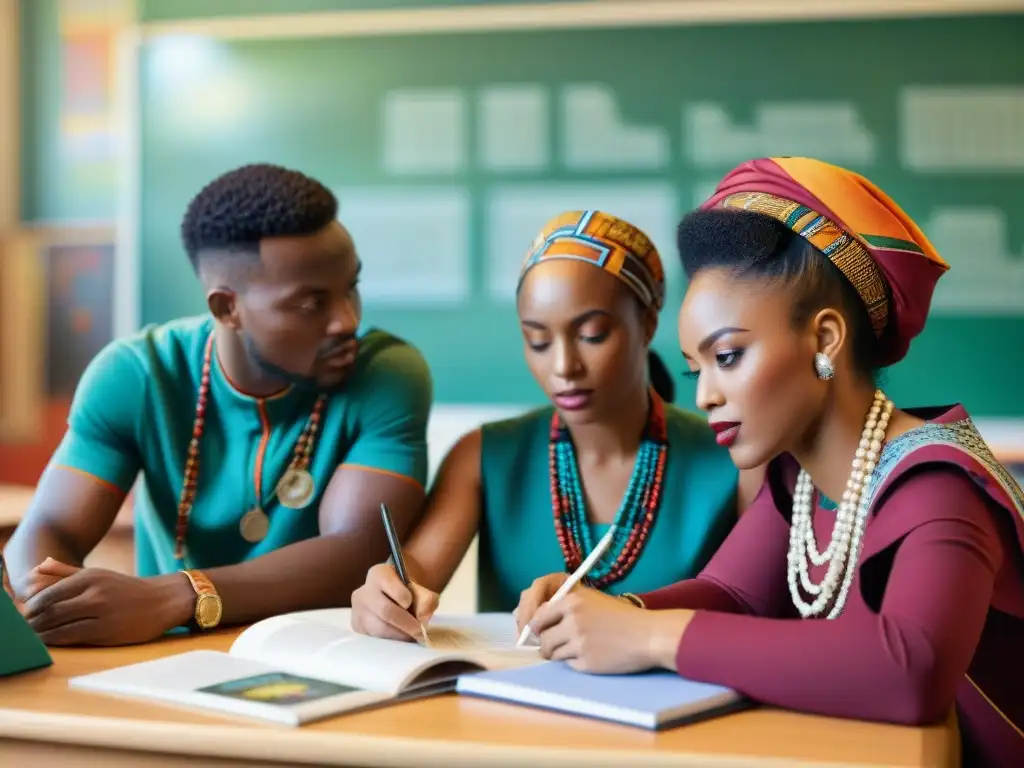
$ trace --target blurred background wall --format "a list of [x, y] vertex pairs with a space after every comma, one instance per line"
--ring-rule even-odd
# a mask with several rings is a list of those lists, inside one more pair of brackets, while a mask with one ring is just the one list
[[[917, 219], [953, 267], [936, 295], [934, 316], [907, 360], [887, 373], [886, 388], [900, 405], [964, 402], [1006, 457], [1024, 451], [1024, 59], [1024, 2], [791, 0], [591, 0], [523, 5], [496, 0], [0, 0], [0, 323], [0, 483], [33, 484], [62, 434], [71, 393], [85, 363], [108, 340], [146, 324], [204, 311], [203, 298], [178, 240], [178, 225], [188, 199], [216, 174], [246, 162], [284, 163], [316, 176], [336, 190], [365, 264], [364, 295], [367, 323], [386, 327], [419, 345], [434, 371], [438, 408], [432, 428], [434, 464], [450, 440], [479, 421], [541, 401], [523, 360], [512, 298], [519, 259], [541, 223], [563, 208], [605, 207], [645, 227], [661, 248], [669, 269], [669, 300], [656, 341], [673, 371], [681, 371], [674, 312], [684, 287], [674, 255], [673, 229], [681, 213], [701, 200], [724, 172], [747, 157], [806, 153], [851, 167], [875, 180]], [[679, 404], [692, 408], [694, 384], [679, 377]]]

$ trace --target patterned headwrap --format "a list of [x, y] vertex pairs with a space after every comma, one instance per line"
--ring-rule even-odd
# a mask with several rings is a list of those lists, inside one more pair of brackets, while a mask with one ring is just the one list
[[659, 254], [650, 239], [637, 227], [621, 219], [600, 211], [566, 211], [548, 222], [534, 240], [523, 262], [518, 285], [521, 286], [526, 273], [540, 262], [555, 259], [570, 259], [586, 262], [605, 270], [622, 280], [637, 296], [644, 306], [659, 311], [664, 303], [665, 281], [663, 266]]
[[906, 355], [911, 341], [924, 327], [936, 283], [949, 267], [918, 227], [899, 206], [871, 182], [856, 173], [812, 158], [762, 158], [743, 163], [725, 176], [702, 209], [717, 207], [736, 208], [763, 213], [775, 218], [812, 243], [834, 263], [854, 287], [866, 307], [881, 348], [882, 367], [899, 361]]

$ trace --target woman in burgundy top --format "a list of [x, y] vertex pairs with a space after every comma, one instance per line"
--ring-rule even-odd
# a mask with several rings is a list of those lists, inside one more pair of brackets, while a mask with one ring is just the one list
[[566, 575], [545, 576], [523, 595], [516, 616], [540, 637], [543, 655], [594, 673], [628, 672], [663, 665], [688, 678], [728, 686], [766, 704], [828, 715], [912, 724], [937, 723], [957, 704], [965, 765], [1024, 765], [1024, 493], [996, 460], [960, 405], [899, 411], [875, 384], [876, 369], [899, 361], [924, 325], [936, 281], [948, 268], [916, 225], [893, 201], [862, 176], [805, 158], [774, 158], [746, 162], [726, 176], [705, 206], [683, 219], [678, 234], [681, 257], [690, 282], [679, 318], [680, 346], [697, 383], [697, 401], [740, 469], [771, 462], [761, 493], [699, 577], [625, 600], [578, 588], [561, 601], [545, 603]]

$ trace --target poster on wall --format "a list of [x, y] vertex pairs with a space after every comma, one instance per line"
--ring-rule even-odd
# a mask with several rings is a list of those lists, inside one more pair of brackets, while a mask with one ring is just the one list
[[45, 371], [46, 392], [51, 397], [71, 397], [87, 365], [113, 337], [114, 248], [112, 244], [94, 245], [56, 245], [43, 250], [46, 285], [46, 348]]
[[118, 34], [131, 19], [131, 0], [60, 0], [58, 4], [60, 45], [60, 123], [62, 144], [68, 154], [83, 162], [103, 162], [113, 158], [117, 150], [116, 83]]

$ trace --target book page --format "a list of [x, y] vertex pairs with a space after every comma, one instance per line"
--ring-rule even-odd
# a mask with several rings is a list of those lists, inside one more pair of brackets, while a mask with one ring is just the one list
[[435, 617], [427, 628], [430, 645], [368, 637], [350, 630], [350, 609], [331, 609], [278, 616], [255, 624], [240, 635], [230, 651], [233, 656], [260, 661], [292, 673], [365, 689], [397, 694], [430, 667], [446, 662], [462, 662], [492, 669], [542, 661], [536, 649], [515, 649], [515, 623], [509, 614], [479, 614]]
[[455, 629], [444, 627], [434, 627], [427, 630], [427, 647], [433, 650], [443, 651], [452, 650], [473, 650], [478, 648], [480, 644], [479, 640], [471, 634]]
[[298, 615], [286, 615], [269, 619], [252, 626], [239, 637], [232, 646], [231, 655], [257, 661], [296, 674], [368, 690], [396, 694], [409, 673], [433, 662], [440, 654], [417, 644], [371, 638], [354, 632], [345, 625]]
[[529, 659], [531, 654], [536, 654], [537, 647], [516, 648], [518, 633], [514, 618], [510, 614], [492, 613], [461, 615], [443, 615], [435, 617], [427, 627], [427, 635], [431, 649], [439, 651], [463, 651], [482, 659], [481, 664], [492, 666], [488, 662], [492, 656], [509, 654], [519, 658]]

